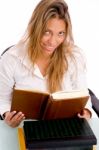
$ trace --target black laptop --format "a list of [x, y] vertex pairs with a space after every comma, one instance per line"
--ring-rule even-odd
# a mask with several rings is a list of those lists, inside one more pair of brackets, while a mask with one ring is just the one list
[[25, 138], [26, 148], [29, 150], [40, 149], [38, 150], [44, 149], [42, 150], [46, 149], [53, 150], [51, 149], [68, 150], [91, 150], [93, 149], [93, 145], [96, 145], [97, 141], [97, 140], [93, 132], [88, 123], [85, 119], [75, 118], [68, 118], [64, 119], [48, 120], [30, 121], [25, 121], [23, 126]]

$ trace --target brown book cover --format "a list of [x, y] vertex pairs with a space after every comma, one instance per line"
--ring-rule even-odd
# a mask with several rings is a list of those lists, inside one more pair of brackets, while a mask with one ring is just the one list
[[88, 99], [88, 96], [84, 96], [86, 97], [73, 98], [69, 99], [70, 98], [66, 99], [62, 99], [60, 100], [54, 99], [54, 101], [52, 97], [52, 100], [50, 97], [50, 100], [48, 102], [44, 112], [43, 119], [56, 119], [73, 117], [77, 115], [77, 113], [81, 113]]
[[48, 100], [49, 95], [50, 94], [36, 91], [30, 91], [26, 90], [14, 89], [12, 99], [11, 111], [15, 110], [15, 111], [19, 112], [20, 111], [24, 113], [25, 114], [25, 118], [28, 119], [41, 119], [44, 109], [42, 108], [45, 107], [46, 104]]
[[81, 91], [74, 91], [68, 92], [62, 91], [51, 94], [36, 91], [32, 91], [15, 89], [14, 88], [12, 100], [11, 111], [15, 110], [18, 111], [22, 111], [25, 115], [26, 119], [56, 119], [72, 117], [76, 116], [76, 115], [82, 111], [86, 104], [88, 100], [89, 96], [89, 95], [87, 90]]

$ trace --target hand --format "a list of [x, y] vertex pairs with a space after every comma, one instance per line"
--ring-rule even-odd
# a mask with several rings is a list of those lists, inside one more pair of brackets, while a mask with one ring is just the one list
[[13, 127], [13, 128], [18, 126], [21, 122], [21, 121], [25, 119], [25, 117], [23, 113], [22, 112], [18, 112], [18, 113], [15, 111], [11, 111], [13, 112], [7, 112], [3, 115], [5, 115], [5, 119], [4, 120], [9, 126]]
[[84, 118], [88, 120], [89, 119], [90, 119], [92, 114], [91, 113], [89, 109], [85, 108], [84, 108], [82, 112], [83, 113], [78, 113], [78, 117], [80, 118]]

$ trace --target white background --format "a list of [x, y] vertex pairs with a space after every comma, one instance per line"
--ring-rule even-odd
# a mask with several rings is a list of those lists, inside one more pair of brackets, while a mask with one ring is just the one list
[[[99, 37], [98, 39], [99, 33], [99, 0], [67, 0], [67, 2], [69, 7], [73, 28], [73, 35], [74, 33], [75, 44], [82, 48], [84, 51], [86, 56], [87, 62], [87, 73], [88, 87], [93, 90], [98, 97], [99, 97], [99, 66], [98, 68], [99, 62], [99, 57], [98, 53], [99, 49]], [[40, 0], [0, 0], [0, 54], [6, 48], [11, 45], [15, 44], [20, 39], [24, 32], [27, 26], [29, 20], [31, 16], [32, 12], [36, 5]]]

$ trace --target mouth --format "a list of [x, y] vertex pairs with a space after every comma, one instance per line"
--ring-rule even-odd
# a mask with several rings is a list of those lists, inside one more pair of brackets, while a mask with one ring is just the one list
[[56, 47], [55, 46], [51, 46], [43, 45], [43, 48], [48, 51], [53, 51]]
[[46, 47], [45, 46], [46, 50], [51, 51], [55, 49], [54, 47]]

